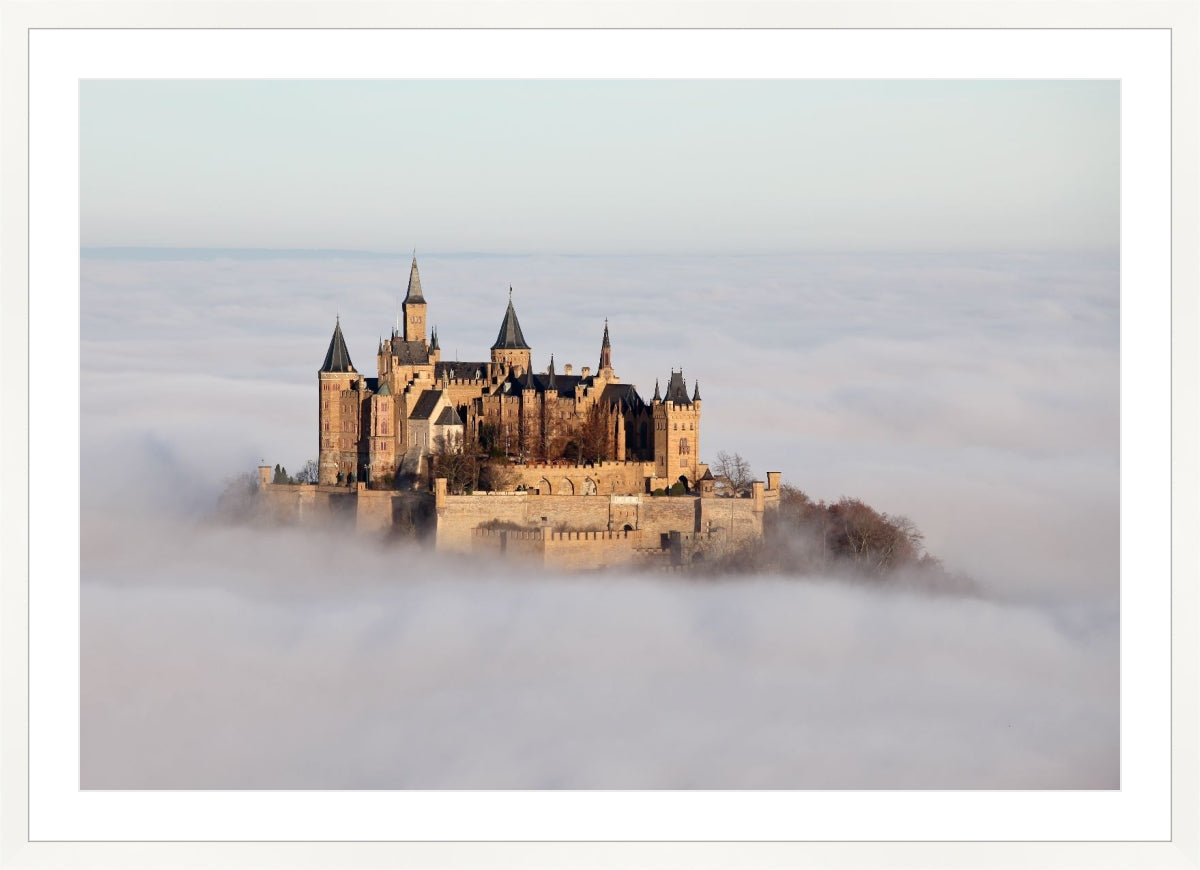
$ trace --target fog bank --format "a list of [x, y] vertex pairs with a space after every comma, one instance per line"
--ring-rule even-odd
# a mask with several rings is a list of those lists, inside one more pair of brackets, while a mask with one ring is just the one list
[[1094, 605], [1055, 609], [869, 589], [830, 581], [765, 578], [707, 581], [615, 575], [529, 577], [403, 547], [384, 549], [334, 535], [148, 521], [139, 540], [118, 533], [124, 520], [91, 517], [85, 525], [82, 612], [82, 783], [84, 788], [1113, 788], [1118, 786], [1117, 613]]

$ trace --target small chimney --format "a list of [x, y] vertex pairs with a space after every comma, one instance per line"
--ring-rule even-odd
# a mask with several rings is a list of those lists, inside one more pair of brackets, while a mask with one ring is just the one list
[[587, 378], [590, 374], [590, 370], [591, 372], [590, 366], [583, 366], [581, 370], [582, 374], [582, 377]]
[[568, 363], [564, 365], [564, 373], [567, 375], [572, 375], [573, 371], [573, 365]]

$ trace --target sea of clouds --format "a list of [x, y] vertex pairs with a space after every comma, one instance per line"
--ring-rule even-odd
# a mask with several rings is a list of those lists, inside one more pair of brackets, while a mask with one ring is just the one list
[[732, 450], [817, 498], [859, 497], [880, 510], [911, 517], [949, 569], [968, 573], [981, 591], [970, 598], [861, 587], [826, 579], [733, 578], [699, 581], [614, 575], [527, 578], [498, 566], [446, 559], [412, 547], [383, 548], [340, 531], [228, 528], [208, 519], [226, 480], [263, 462], [296, 470], [316, 454], [316, 376], [337, 314], [358, 370], [373, 375], [376, 341], [390, 330], [408, 275], [408, 256], [101, 252], [84, 253], [81, 302], [82, 778], [83, 787], [778, 788], [1113, 788], [1118, 786], [1119, 291], [1116, 255], [794, 255], [739, 257], [420, 256], [422, 280], [445, 359], [487, 360], [510, 287], [536, 366], [596, 365], [605, 316], [609, 318], [616, 371], [648, 397], [674, 366], [699, 383], [705, 404], [701, 459]]

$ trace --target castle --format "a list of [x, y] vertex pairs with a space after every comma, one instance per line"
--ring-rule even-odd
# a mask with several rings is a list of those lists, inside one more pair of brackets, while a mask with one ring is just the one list
[[[436, 330], [427, 333], [428, 307], [414, 254], [401, 319], [377, 348], [377, 376], [365, 377], [354, 368], [338, 318], [318, 377], [318, 478], [315, 486], [272, 485], [267, 465], [260, 468], [260, 491], [277, 516], [346, 512], [351, 505], [360, 530], [396, 528], [399, 515], [419, 536], [432, 537], [439, 549], [520, 552], [552, 564], [588, 567], [665, 559], [672, 564], [702, 558], [710, 550], [761, 535], [763, 512], [778, 506], [779, 473], [753, 484], [746, 498], [718, 499], [713, 474], [700, 459], [701, 400], [698, 382], [689, 393], [682, 371], [671, 370], [663, 392], [658, 381], [650, 402], [616, 375], [607, 319], [604, 324], [597, 369], [556, 371], [552, 354], [546, 370], [537, 373], [509, 291], [509, 300], [487, 362], [443, 361]], [[489, 456], [494, 475], [486, 492], [474, 491], [479, 479], [460, 480], [444, 473], [450, 456]]]

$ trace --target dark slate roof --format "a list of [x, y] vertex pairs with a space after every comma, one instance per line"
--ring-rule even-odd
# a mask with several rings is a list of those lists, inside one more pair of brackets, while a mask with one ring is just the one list
[[695, 384], [692, 400], [694, 402], [702, 400], [699, 393], [698, 383], [698, 379]]
[[430, 419], [438, 403], [443, 395], [443, 390], [429, 389], [422, 392], [409, 418], [421, 420]]
[[429, 363], [429, 354], [426, 345], [420, 341], [406, 341], [401, 338], [397, 337], [390, 340], [392, 354], [397, 357], [399, 365], [424, 365]]
[[518, 378], [510, 375], [508, 380], [512, 385], [507, 392], [511, 393], [531, 388], [539, 392], [544, 392], [548, 389], [555, 389], [563, 396], [574, 395], [575, 389], [584, 379], [579, 375], [547, 374], [536, 374], [531, 371]]
[[510, 295], [508, 304], [496, 342], [492, 345], [492, 349], [530, 349], [530, 346], [526, 343], [513, 306]]
[[365, 386], [368, 391], [375, 392], [379, 388], [379, 378], [365, 378]]
[[446, 406], [443, 410], [435, 422], [435, 425], [443, 426], [446, 425], [462, 425], [462, 421], [453, 406]]
[[703, 481], [716, 480], [712, 474], [711, 469], [706, 469], [705, 474], [699, 479]]
[[678, 372], [672, 371], [664, 399], [664, 401], [670, 401], [682, 405], [690, 405], [691, 401], [686, 390], [686, 384], [681, 371]]
[[451, 379], [460, 379], [467, 380], [486, 377], [490, 363], [478, 362], [466, 362], [454, 361], [452, 362], [438, 362], [435, 366], [435, 378], [440, 381], [447, 373]]
[[607, 384], [602, 391], [600, 401], [610, 404], [622, 403], [627, 407], [637, 408], [643, 406], [644, 402], [632, 384]]
[[430, 344], [430, 350], [432, 351], [440, 349], [436, 327], [432, 330], [432, 334]]
[[422, 291], [416, 257], [414, 254], [411, 267], [407, 293], [404, 303], [425, 303], [422, 293]]
[[355, 372], [340, 327], [340, 319], [335, 322], [335, 329], [324, 361], [319, 372]]

